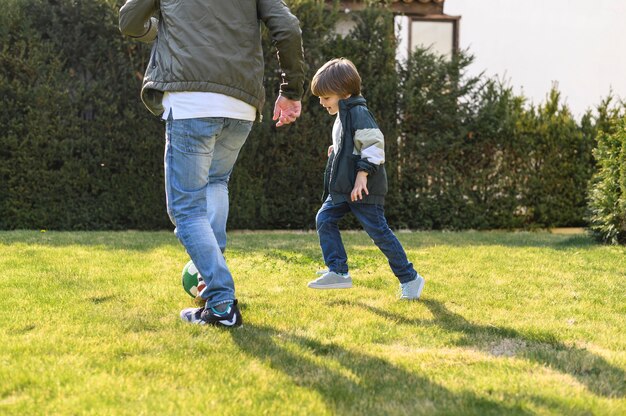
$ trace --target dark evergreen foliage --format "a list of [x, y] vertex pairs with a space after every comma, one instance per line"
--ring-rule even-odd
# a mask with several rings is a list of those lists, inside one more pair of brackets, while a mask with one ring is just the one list
[[626, 107], [611, 107], [609, 99], [600, 106], [603, 121], [597, 139], [597, 147], [593, 153], [598, 165], [598, 169], [591, 182], [589, 193], [589, 227], [596, 238], [601, 241], [613, 244], [626, 244]]
[[150, 229], [167, 227], [169, 222], [163, 207], [164, 195], [162, 181], [162, 124], [146, 112], [138, 98], [142, 72], [149, 50], [145, 46], [122, 37], [117, 28], [117, 8], [102, 1], [79, 2], [67, 0], [5, 0], [0, 20], [0, 95], [2, 99], [0, 142], [0, 228], [99, 229]]
[[[465, 71], [473, 58], [464, 52], [447, 61], [420, 49], [403, 65], [396, 64], [396, 43], [391, 12], [382, 7], [372, 6], [357, 14], [327, 9], [322, 1], [292, 0], [289, 5], [301, 21], [309, 81], [320, 65], [339, 55], [353, 60], [363, 77], [363, 94], [386, 136], [387, 169], [390, 189], [386, 207], [387, 216], [393, 228], [446, 229], [570, 226], [584, 224], [587, 184], [596, 166], [592, 154], [597, 130], [606, 131], [614, 115], [602, 105], [596, 117], [588, 114], [577, 124], [554, 88], [543, 105], [530, 107], [506, 85], [483, 76], [469, 77]], [[119, 0], [5, 0], [0, 18], [0, 95], [2, 102], [0, 140], [0, 229], [28, 228], [69, 229], [159, 229], [172, 227], [166, 215], [162, 167], [164, 124], [144, 108], [138, 95], [150, 47], [121, 36], [117, 28]], [[264, 30], [267, 99], [263, 123], [257, 123], [243, 149], [231, 179], [230, 228], [313, 228], [322, 192], [322, 175], [333, 121], [309, 92], [304, 95], [302, 117], [293, 125], [276, 129], [270, 118], [279, 83], [275, 49]], [[338, 19], [347, 17], [356, 22], [354, 30], [344, 38], [331, 32]], [[351, 219], [344, 226], [358, 226]]]

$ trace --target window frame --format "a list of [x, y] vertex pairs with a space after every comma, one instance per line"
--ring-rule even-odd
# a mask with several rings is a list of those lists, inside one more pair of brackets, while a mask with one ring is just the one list
[[408, 45], [408, 57], [413, 51], [413, 45], [411, 43], [413, 36], [413, 22], [437, 22], [452, 23], [452, 52], [451, 57], [457, 54], [459, 50], [459, 30], [460, 16], [438, 15], [427, 15], [423, 16], [415, 15], [405, 15], [409, 18], [408, 39], [407, 43]]

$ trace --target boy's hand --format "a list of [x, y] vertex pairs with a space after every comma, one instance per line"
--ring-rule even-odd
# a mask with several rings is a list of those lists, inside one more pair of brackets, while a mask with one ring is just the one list
[[351, 193], [351, 201], [354, 202], [358, 200], [358, 199], [363, 200], [363, 190], [367, 196], [369, 193], [367, 187], [367, 179], [368, 173], [360, 170], [357, 174], [354, 187]]
[[328, 156], [329, 158], [332, 153], [334, 148], [333, 149], [333, 145], [330, 145], [328, 148]]

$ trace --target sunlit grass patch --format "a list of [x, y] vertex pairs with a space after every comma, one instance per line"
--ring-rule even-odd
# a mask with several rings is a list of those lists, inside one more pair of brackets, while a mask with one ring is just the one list
[[165, 232], [15, 232], [0, 232], [0, 414], [38, 414], [151, 414], [184, 415], [202, 413], [314, 415], [525, 414], [626, 414], [626, 338], [624, 331], [626, 280], [626, 248], [597, 245], [583, 234], [527, 232], [397, 233], [411, 260], [427, 281], [421, 301], [405, 303], [397, 300], [398, 284], [385, 259], [363, 232], [344, 234], [354, 285], [350, 290], [314, 291], [305, 286], [323, 266], [316, 234], [304, 232], [231, 232], [226, 257], [235, 278], [245, 326], [233, 331], [187, 325], [179, 321], [178, 312], [192, 303], [180, 284], [180, 272], [189, 258], [173, 235]]

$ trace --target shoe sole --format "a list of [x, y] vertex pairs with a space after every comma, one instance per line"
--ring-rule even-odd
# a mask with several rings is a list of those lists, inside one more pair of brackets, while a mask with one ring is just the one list
[[[179, 316], [182, 321], [186, 323], [198, 325], [205, 325], [218, 327], [223, 328], [232, 329], [239, 328], [243, 326], [243, 321], [240, 314], [238, 313], [239, 316], [235, 318], [235, 322], [231, 325], [224, 324], [220, 320], [214, 321], [209, 321], [202, 319], [194, 319], [194, 314], [185, 312], [190, 311], [198, 311], [198, 308], [188, 308], [181, 310]], [[228, 320], [225, 322], [229, 322]]]
[[232, 329], [236, 329], [244, 327], [243, 323], [236, 325], [238, 324], [230, 325], [226, 325], [216, 322], [208, 322], [201, 320], [197, 320], [193, 321], [189, 320], [182, 316], [181, 317], [182, 322], [190, 324], [206, 326], [211, 326], [221, 328]]
[[221, 324], [212, 323], [208, 323], [207, 326], [211, 326], [217, 328], [222, 328], [230, 330], [235, 330], [243, 327], [244, 326], [243, 322], [242, 324], [229, 326]]
[[347, 289], [352, 288], [352, 284], [350, 283], [334, 283], [336, 284], [317, 285], [309, 284], [308, 286], [309, 288], [318, 289]]
[[425, 278], [424, 280], [422, 277], [420, 286], [418, 287], [417, 296], [415, 297], [401, 297], [400, 300], [406, 300], [415, 301], [420, 299], [421, 295], [422, 292], [425, 285]]

